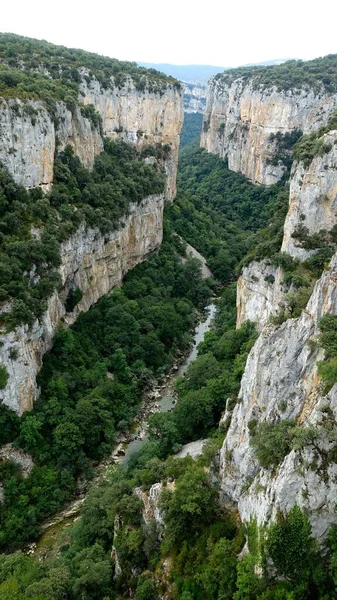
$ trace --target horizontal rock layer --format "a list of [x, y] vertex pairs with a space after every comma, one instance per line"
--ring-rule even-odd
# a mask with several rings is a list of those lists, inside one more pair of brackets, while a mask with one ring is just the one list
[[285, 91], [269, 88], [255, 87], [253, 80], [238, 79], [229, 84], [221, 77], [211, 79], [207, 90], [206, 107], [201, 138], [201, 147], [228, 160], [229, 169], [243, 174], [254, 183], [270, 185], [278, 181], [284, 173], [284, 165], [271, 163], [278, 153], [277, 141], [270, 138], [271, 134], [284, 133], [300, 130], [306, 133], [317, 130], [326, 124], [331, 113], [337, 106], [337, 94], [296, 89]]
[[[54, 333], [60, 323], [72, 324], [80, 312], [88, 310], [102, 296], [110, 292], [112, 288], [121, 284], [124, 275], [148, 254], [160, 245], [162, 238], [164, 195], [154, 195], [144, 199], [139, 205], [131, 204], [128, 215], [118, 230], [104, 236], [96, 229], [86, 229], [84, 225], [69, 239], [62, 244], [61, 251], [62, 263], [60, 269], [62, 288], [49, 299], [47, 311], [40, 322], [36, 321], [30, 331], [26, 325], [0, 337], [0, 363], [6, 367], [9, 377], [6, 387], [0, 391], [0, 400], [19, 414], [32, 408], [34, 401], [38, 394], [36, 376], [41, 366], [44, 353], [51, 348]], [[72, 313], [66, 313], [65, 304], [69, 291], [79, 288], [84, 295]]]

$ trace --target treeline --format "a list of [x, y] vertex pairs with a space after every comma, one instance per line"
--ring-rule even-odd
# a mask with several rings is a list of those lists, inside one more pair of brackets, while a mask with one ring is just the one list
[[227, 85], [240, 78], [244, 80], [252, 79], [253, 86], [271, 87], [275, 86], [279, 90], [293, 90], [306, 88], [318, 91], [324, 90], [330, 93], [334, 93], [337, 89], [337, 54], [329, 54], [329, 55], [308, 61], [298, 60], [289, 60], [279, 65], [259, 66], [250, 66], [231, 69], [215, 75], [215, 79]]
[[155, 70], [137, 66], [135, 62], [120, 61], [81, 50], [59, 46], [43, 41], [7, 33], [0, 33], [0, 95], [5, 97], [20, 98], [40, 98], [44, 101], [47, 94], [52, 94], [54, 98], [67, 101], [67, 96], [75, 102], [79, 99], [80, 83], [83, 76], [89, 83], [94, 75], [105, 90], [115, 86], [120, 88], [126, 83], [127, 79], [131, 77], [137, 89], [162, 93], [169, 84], [179, 89], [181, 85], [177, 80]]

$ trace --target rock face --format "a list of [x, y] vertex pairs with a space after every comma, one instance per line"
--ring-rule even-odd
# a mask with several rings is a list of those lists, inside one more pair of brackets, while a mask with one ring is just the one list
[[243, 174], [254, 183], [270, 185], [277, 182], [282, 176], [285, 169], [282, 163], [272, 164], [278, 153], [278, 144], [271, 134], [292, 132], [298, 130], [307, 133], [317, 130], [326, 124], [331, 113], [337, 105], [337, 95], [312, 90], [296, 89], [285, 91], [254, 85], [254, 79], [244, 80], [240, 78], [233, 81], [227, 81], [228, 75], [225, 74], [211, 78], [208, 85], [201, 141], [201, 147], [228, 160], [229, 169]]
[[164, 163], [167, 175], [167, 199], [173, 199], [176, 192], [176, 178], [179, 144], [179, 136], [183, 120], [183, 101], [182, 92], [169, 84], [163, 93], [157, 93], [137, 90], [129, 77], [123, 87], [103, 88], [96, 78], [92, 76], [88, 83], [86, 79], [87, 70], [81, 69], [82, 81], [80, 85], [80, 103], [94, 105], [102, 119], [102, 127], [97, 127], [87, 118], [82, 115], [79, 105], [70, 111], [64, 102], [57, 102], [53, 120], [42, 102], [0, 99], [0, 160], [17, 182], [27, 187], [41, 186], [47, 191], [52, 187], [54, 158], [57, 139], [59, 151], [69, 144], [86, 167], [92, 168], [95, 156], [103, 150], [103, 137], [118, 138], [142, 147], [158, 143], [167, 144], [170, 149]]
[[[266, 261], [252, 263], [244, 269], [238, 284], [238, 327], [247, 319], [257, 322], [260, 335], [249, 355], [242, 380], [238, 403], [234, 409], [226, 439], [221, 452], [221, 486], [224, 502], [236, 502], [243, 522], [256, 521], [258, 526], [269, 524], [276, 516], [278, 511], [286, 513], [296, 504], [307, 511], [312, 525], [313, 535], [324, 545], [331, 524], [336, 522], [335, 501], [337, 490], [337, 464], [334, 457], [337, 434], [337, 384], [325, 396], [317, 369], [317, 361], [324, 359], [324, 352], [313, 343], [319, 332], [319, 319], [326, 313], [337, 314], [337, 253], [317, 283], [307, 306], [299, 318], [286, 320], [279, 328], [267, 324], [270, 315], [276, 314], [283, 295], [281, 270], [268, 265]], [[300, 224], [304, 224], [310, 233], [331, 229], [336, 223], [337, 164], [335, 143], [337, 132], [333, 131], [324, 136], [325, 153], [313, 158], [309, 165], [294, 164], [291, 175], [289, 211], [285, 223], [282, 250], [299, 259], [305, 259], [310, 253], [297, 245], [291, 235]], [[260, 467], [250, 443], [249, 425], [252, 421], [275, 424], [285, 419], [292, 419], [303, 427], [314, 426], [317, 436], [314, 443], [308, 443], [300, 450], [292, 450], [274, 470]]]
[[244, 268], [242, 274], [238, 280], [237, 287], [237, 328], [241, 327], [245, 321], [249, 320], [255, 323], [259, 331], [270, 317], [277, 314], [278, 308], [283, 296], [282, 281], [282, 270], [271, 265], [267, 261], [257, 262], [254, 261]]
[[186, 113], [199, 113], [203, 114], [206, 107], [206, 87], [205, 85], [187, 82], [182, 85], [184, 85], [184, 109]]
[[[0, 362], [6, 367], [9, 377], [6, 387], [0, 391], [0, 400], [19, 414], [31, 409], [38, 392], [36, 376], [41, 366], [44, 353], [51, 348], [54, 332], [62, 320], [67, 326], [74, 322], [81, 311], [86, 311], [102, 296], [107, 293], [114, 287], [120, 285], [126, 272], [145, 258], [147, 254], [159, 246], [162, 239], [162, 225], [164, 201], [164, 195], [154, 195], [145, 199], [138, 205], [130, 205], [129, 214], [125, 219], [124, 226], [108, 235], [102, 236], [98, 230], [81, 227], [72, 237], [62, 244], [61, 251], [62, 263], [60, 269], [62, 288], [49, 299], [48, 309], [40, 322], [36, 321], [30, 331], [26, 325], [0, 337]], [[84, 295], [72, 313], [66, 313], [65, 303], [70, 290], [79, 288]]]
[[[276, 516], [277, 511], [287, 512], [296, 504], [308, 510], [314, 536], [322, 543], [325, 539], [330, 525], [336, 521], [335, 508], [335, 499], [337, 491], [337, 465], [329, 455], [336, 443], [336, 428], [326, 421], [337, 421], [337, 385], [333, 387], [329, 394], [324, 397], [317, 371], [316, 361], [322, 359], [324, 351], [315, 349], [310, 342], [317, 335], [319, 318], [326, 312], [337, 314], [337, 255], [335, 255], [328, 270], [316, 284], [311, 299], [299, 319], [290, 319], [277, 328], [265, 327], [250, 353], [242, 380], [239, 401], [234, 410], [227, 436], [221, 452], [221, 465], [222, 489], [224, 500], [237, 502], [241, 517], [245, 523], [256, 518], [258, 525], [267, 524]], [[314, 445], [308, 445], [300, 451], [291, 451], [274, 471], [261, 468], [250, 445], [249, 423], [252, 419], [274, 423], [284, 419], [295, 419], [298, 424], [315, 426], [317, 437]]]
[[[323, 230], [330, 231], [337, 223], [337, 131], [331, 131], [323, 136], [322, 141], [326, 152], [314, 157], [308, 166], [300, 162], [294, 163], [291, 171], [290, 180], [289, 209], [285, 220], [282, 246], [281, 251], [286, 253], [297, 259], [302, 260], [313, 254], [314, 250], [307, 250], [300, 246], [300, 242], [292, 236], [299, 226], [303, 226], [307, 228], [309, 234], [313, 234]], [[282, 283], [282, 269], [273, 267], [266, 261], [250, 263], [248, 267], [244, 268], [242, 274], [238, 280], [237, 293], [237, 326], [240, 327], [246, 319], [255, 322], [260, 330], [270, 317], [276, 315], [286, 290]]]
[[165, 93], [154, 93], [146, 90], [138, 91], [130, 77], [121, 89], [115, 88], [104, 89], [96, 78], [91, 78], [89, 84], [85, 78], [86, 73], [83, 68], [82, 73], [83, 77], [80, 89], [83, 104], [93, 104], [101, 116], [103, 135], [112, 138], [119, 138], [142, 147], [158, 143], [167, 144], [171, 148], [169, 157], [165, 162], [167, 177], [167, 197], [172, 200], [176, 193], [176, 178], [179, 144], [179, 137], [183, 121], [183, 101], [182, 92], [171, 85], [167, 85]]
[[315, 157], [307, 168], [301, 163], [294, 163], [292, 170], [290, 184], [290, 193], [289, 208], [284, 227], [284, 236], [281, 250], [296, 258], [304, 260], [314, 252], [300, 247], [296, 239], [291, 236], [300, 225], [305, 226], [310, 234], [318, 233], [321, 229], [330, 230], [337, 224], [337, 131], [331, 131], [323, 136], [323, 143], [325, 148], [330, 149], [322, 155]]
[[20, 470], [23, 477], [27, 478], [34, 466], [34, 463], [32, 457], [19, 448], [15, 448], [12, 444], [8, 443], [1, 447], [0, 452], [0, 461], [11, 461], [19, 465]]

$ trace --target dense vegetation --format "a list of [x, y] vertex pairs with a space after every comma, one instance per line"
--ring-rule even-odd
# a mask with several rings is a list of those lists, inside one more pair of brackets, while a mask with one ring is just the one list
[[180, 137], [180, 148], [181, 150], [187, 146], [193, 144], [199, 147], [200, 143], [200, 138], [202, 122], [203, 117], [201, 113], [184, 113], [184, 122]]
[[89, 82], [94, 75], [104, 88], [115, 87], [122, 87], [130, 76], [138, 90], [146, 90], [162, 93], [168, 84], [180, 88], [180, 83], [172, 77], [167, 76], [152, 69], [147, 69], [132, 62], [125, 62], [80, 50], [57, 46], [46, 42], [7, 33], [0, 33], [0, 95], [4, 97], [25, 98], [40, 98], [45, 101], [49, 102], [56, 99], [66, 101], [70, 109], [78, 99], [81, 79], [81, 69], [85, 69], [84, 77]]
[[248, 261], [272, 255], [280, 250], [282, 240], [284, 220], [288, 206], [288, 190], [283, 181], [271, 187], [255, 186], [239, 174], [228, 170], [225, 161], [194, 146], [190, 146], [181, 153], [179, 165], [178, 186], [178, 196], [170, 211], [170, 215], [176, 231], [188, 242], [196, 247], [205, 257], [215, 277], [225, 284], [234, 280], [240, 262], [246, 255]]
[[319, 324], [320, 330], [321, 332], [318, 338], [319, 346], [324, 349], [325, 353], [324, 360], [318, 363], [318, 371], [323, 380], [325, 387], [325, 392], [328, 392], [337, 381], [337, 315], [327, 314], [320, 319]]
[[[44, 197], [39, 188], [28, 191], [16, 184], [6, 170], [0, 169], [0, 303], [10, 303], [9, 309], [1, 315], [2, 325], [10, 329], [22, 323], [31, 325], [36, 317], [40, 317], [46, 309], [48, 298], [60, 283], [57, 268], [60, 264], [60, 243], [66, 239], [84, 222], [87, 226], [97, 227], [104, 235], [117, 228], [122, 217], [127, 215], [130, 201], [138, 203], [147, 195], [164, 192], [165, 176], [155, 165], [145, 164], [142, 154], [126, 143], [106, 140], [104, 152], [97, 156], [93, 170], [89, 172], [74, 155], [69, 146], [56, 159], [53, 191]], [[150, 149], [146, 152], [156, 154], [156, 148]]]
[[[235, 290], [230, 287], [220, 302], [214, 330], [208, 334], [199, 357], [189, 368], [186, 379], [178, 384], [179, 401], [172, 415], [154, 415], [150, 424], [150, 440], [126, 467], [115, 467], [99, 486], [92, 490], [85, 501], [81, 519], [64, 538], [60, 552], [41, 562], [20, 553], [1, 556], [0, 579], [0, 596], [7, 600], [61, 600], [65, 595], [70, 600], [110, 600], [132, 591], [136, 600], [159, 600], [159, 592], [180, 600], [325, 600], [335, 598], [336, 572], [336, 531], [332, 530], [330, 538], [331, 554], [329, 563], [325, 563], [317, 550], [306, 515], [295, 505], [286, 518], [282, 513], [270, 528], [259, 530], [255, 522], [249, 523], [246, 530], [220, 505], [216, 483], [217, 471], [216, 455], [224, 434], [214, 431], [201, 456], [194, 462], [190, 457], [179, 459], [168, 456], [169, 449], [162, 444], [172, 436], [172, 420], [179, 422], [179, 404], [183, 399], [187, 389], [217, 391], [216, 397], [224, 402], [229, 393], [236, 393], [246, 356], [253, 339], [248, 329], [235, 331]], [[141, 486], [145, 492], [157, 481], [164, 482], [160, 505], [164, 516], [165, 530], [152, 520], [145, 525], [142, 519], [143, 502], [133, 491], [136, 486]], [[191, 410], [181, 413], [183, 431], [194, 430], [195, 416]], [[245, 532], [248, 537], [249, 554], [240, 560], [236, 559], [245, 541]], [[267, 567], [271, 557], [276, 570], [271, 577]], [[227, 381], [236, 379], [231, 392], [226, 389]], [[116, 554], [121, 569], [114, 578]], [[256, 573], [255, 565], [262, 567], [262, 577]], [[170, 578], [167, 577], [165, 564], [170, 566]], [[211, 434], [206, 424], [202, 433]], [[158, 429], [166, 433], [161, 438]], [[228, 373], [222, 378], [223, 368]], [[221, 368], [217, 373], [216, 362]]]
[[13, 465], [5, 466], [1, 474], [4, 487], [5, 505], [0, 507], [0, 543], [2, 547], [20, 545], [24, 540], [37, 536], [39, 529], [38, 524], [42, 518], [56, 510], [75, 489], [77, 477], [84, 472], [89, 478], [92, 462], [100, 459], [108, 452], [115, 440], [116, 431], [127, 429], [133, 421], [144, 389], [148, 386], [170, 366], [178, 349], [187, 350], [191, 340], [189, 332], [196, 315], [195, 309], [203, 307], [210, 293], [208, 283], [201, 280], [200, 267], [194, 258], [181, 265], [180, 258], [183, 248], [178, 238], [171, 238], [169, 231], [160, 252], [132, 271], [126, 278], [123, 289], [103, 298], [87, 314], [82, 314], [72, 328], [60, 330], [55, 337], [53, 349], [45, 358], [39, 380], [41, 395], [32, 412], [24, 415], [19, 423], [10, 421], [12, 412], [7, 410], [9, 419], [4, 421], [10, 439], [15, 432], [16, 443], [33, 455], [36, 465], [28, 478], [24, 480], [19, 469]]
[[263, 66], [252, 66], [235, 68], [215, 75], [215, 80], [227, 85], [240, 78], [245, 81], [252, 78], [254, 87], [275, 87], [279, 90], [313, 89], [317, 91], [325, 90], [334, 93], [337, 89], [337, 54], [331, 54], [327, 56], [308, 61], [296, 60], [289, 60], [279, 65]]
[[[255, 451], [255, 454], [260, 464], [264, 468], [275, 467], [281, 463], [287, 454], [292, 450], [299, 450], [312, 442], [315, 438], [316, 432], [314, 427], [307, 427], [296, 425], [295, 421], [286, 419], [276, 423], [264, 422], [258, 423], [252, 420], [249, 424], [250, 442]], [[280, 404], [282, 409], [282, 400]]]

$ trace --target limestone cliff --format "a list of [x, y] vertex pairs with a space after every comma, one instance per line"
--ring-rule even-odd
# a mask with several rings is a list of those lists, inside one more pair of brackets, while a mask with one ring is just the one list
[[302, 89], [280, 90], [275, 87], [256, 85], [254, 78], [246, 79], [240, 78], [232, 80], [225, 72], [222, 76], [216, 76], [211, 79], [208, 86], [201, 141], [201, 147], [228, 160], [229, 169], [243, 174], [254, 183], [270, 185], [278, 181], [285, 171], [285, 166], [278, 160], [279, 150], [279, 142], [275, 134], [284, 134], [301, 130], [304, 134], [317, 130], [326, 124], [331, 113], [337, 105], [337, 94], [320, 89]]
[[256, 323], [259, 331], [272, 315], [276, 315], [283, 295], [282, 290], [282, 269], [276, 268], [267, 261], [257, 262], [254, 261], [244, 268], [242, 273], [238, 280], [237, 289], [237, 328], [241, 327], [244, 322], [248, 320]]
[[206, 85], [189, 82], [184, 82], [184, 109], [186, 113], [204, 113], [206, 106]]
[[[225, 502], [229, 500], [238, 504], [239, 513], [245, 523], [256, 517], [258, 525], [267, 524], [276, 516], [278, 510], [286, 512], [297, 503], [301, 507], [307, 509], [313, 529], [313, 534], [319, 541], [324, 541], [331, 524], [336, 521], [335, 504], [337, 489], [337, 466], [332, 457], [336, 442], [337, 398], [337, 385], [333, 387], [328, 395], [324, 396], [317, 371], [316, 361], [323, 358], [323, 351], [318, 349], [310, 342], [317, 335], [319, 318], [326, 312], [337, 314], [337, 255], [335, 255], [329, 268], [317, 283], [307, 307], [298, 319], [289, 319], [279, 327], [265, 326], [249, 355], [242, 380], [239, 401], [234, 410], [227, 436], [221, 452], [222, 493]], [[317, 439], [314, 445], [308, 445], [299, 451], [292, 450], [275, 470], [261, 468], [250, 444], [249, 423], [253, 420], [274, 423], [284, 419], [294, 419], [300, 424], [307, 425], [312, 424], [317, 429]]]
[[[27, 187], [41, 186], [47, 191], [51, 188], [53, 181], [53, 170], [55, 150], [62, 150], [68, 144], [72, 146], [75, 153], [87, 168], [92, 168], [95, 156], [103, 150], [103, 137], [119, 138], [142, 147], [159, 143], [167, 145], [168, 151], [164, 164], [167, 175], [167, 199], [173, 199], [176, 192], [176, 178], [179, 144], [179, 136], [183, 119], [183, 103], [182, 92], [174, 86], [168, 84], [163, 93], [137, 90], [130, 77], [121, 88], [114, 86], [104, 89], [94, 75], [85, 79], [86, 71], [82, 68], [80, 89], [79, 104], [69, 110], [64, 102], [55, 102], [55, 115], [51, 115], [45, 104], [39, 100], [0, 99], [0, 160], [17, 182]], [[84, 116], [81, 111], [81, 104], [94, 105], [102, 120], [102, 127], [95, 126], [90, 119]]]
[[[61, 280], [61, 289], [49, 299], [48, 308], [41, 321], [36, 321], [31, 329], [24, 325], [5, 335], [0, 336], [0, 363], [6, 367], [9, 377], [6, 387], [0, 391], [0, 400], [5, 404], [20, 414], [26, 410], [31, 409], [38, 392], [36, 376], [41, 366], [44, 353], [51, 348], [53, 336], [58, 325], [63, 321], [67, 326], [74, 322], [81, 311], [85, 311], [101, 297], [114, 287], [120, 285], [126, 272], [134, 266], [160, 245], [162, 238], [162, 224], [164, 201], [164, 195], [146, 197], [140, 205], [130, 205], [129, 214], [120, 228], [108, 235], [102, 235], [98, 230], [81, 227], [72, 237], [62, 244], [61, 251], [62, 263], [60, 268]], [[65, 304], [69, 291], [79, 288], [84, 295], [71, 314], [66, 312]]]
[[[290, 255], [295, 259], [304, 260], [316, 251], [302, 248], [301, 241], [293, 236], [299, 227], [305, 227], [309, 236], [322, 230], [329, 231], [337, 224], [337, 131], [331, 131], [321, 137], [323, 151], [313, 157], [308, 165], [301, 161], [293, 163], [290, 176], [289, 208], [285, 221], [281, 251]], [[281, 269], [273, 267], [268, 260], [260, 262], [253, 262], [244, 268], [238, 281], [237, 296], [237, 326], [240, 327], [245, 320], [250, 320], [255, 322], [260, 330], [270, 317], [277, 314], [287, 288], [282, 283], [283, 277]]]
[[137, 90], [131, 78], [128, 78], [122, 88], [112, 87], [105, 89], [94, 76], [88, 79], [86, 71], [82, 69], [82, 78], [80, 88], [80, 92], [83, 103], [94, 105], [101, 116], [103, 135], [112, 138], [120, 138], [127, 142], [133, 143], [141, 147], [158, 143], [170, 145], [170, 153], [165, 162], [165, 167], [167, 175], [167, 197], [172, 200], [176, 193], [176, 178], [179, 144], [179, 137], [183, 120], [183, 100], [182, 91], [171, 85], [167, 85], [164, 93], [157, 93], [151, 92], [146, 89], [142, 91]]
[[312, 254], [313, 250], [307, 250], [301, 247], [298, 241], [292, 236], [299, 226], [305, 226], [311, 235], [323, 230], [330, 231], [337, 223], [337, 131], [331, 131], [322, 137], [322, 147], [327, 150], [314, 157], [308, 167], [303, 162], [295, 163], [292, 169], [290, 183], [290, 189], [289, 208], [284, 227], [284, 236], [281, 250], [298, 259], [303, 260]]
[[[314, 536], [324, 544], [330, 525], [336, 521], [335, 506], [337, 467], [334, 457], [337, 429], [337, 384], [325, 396], [317, 369], [317, 361], [324, 357], [324, 352], [314, 343], [319, 331], [319, 319], [326, 313], [337, 314], [337, 253], [330, 264], [316, 284], [309, 302], [299, 318], [289, 319], [277, 327], [268, 324], [269, 316], [277, 314], [283, 296], [282, 271], [271, 266], [268, 261], [254, 262], [244, 269], [238, 283], [238, 327], [247, 319], [257, 322], [260, 335], [249, 355], [242, 380], [238, 403], [234, 409], [226, 439], [221, 452], [222, 493], [224, 500], [238, 503], [239, 513], [245, 523], [256, 518], [258, 526], [265, 525], [275, 518], [278, 511], [287, 512], [296, 504], [308, 511]], [[314, 251], [303, 249], [292, 235], [299, 225], [305, 225], [310, 235], [322, 230], [329, 230], [337, 223], [336, 204], [337, 185], [336, 130], [324, 135], [321, 152], [306, 164], [299, 162], [294, 164], [291, 173], [289, 211], [285, 222], [282, 250], [295, 258], [304, 259]], [[318, 434], [314, 444], [309, 443], [301, 450], [292, 450], [275, 470], [261, 468], [250, 443], [250, 423], [276, 423], [286, 419], [293, 419], [304, 427], [312, 425]]]
[[[36, 379], [45, 352], [51, 348], [53, 335], [61, 321], [67, 324], [73, 323], [79, 313], [86, 310], [115, 286], [120, 284], [125, 273], [161, 244], [164, 200], [172, 200], [176, 192], [176, 177], [180, 134], [183, 118], [183, 94], [180, 84], [171, 78], [139, 69], [135, 65], [76, 51], [76, 60], [95, 65], [93, 69], [76, 65], [56, 47], [49, 45], [51, 51], [45, 55], [46, 43], [28, 40], [34, 46], [41, 76], [42, 93], [39, 88], [33, 94], [9, 87], [4, 98], [0, 98], [0, 162], [9, 172], [16, 182], [28, 188], [39, 186], [47, 193], [53, 186], [55, 155], [69, 145], [86, 168], [93, 168], [95, 157], [103, 150], [104, 138], [120, 139], [143, 149], [158, 145], [163, 148], [156, 158], [149, 156], [144, 161], [157, 162], [166, 170], [166, 194], [146, 198], [138, 205], [130, 205], [128, 214], [118, 230], [105, 236], [93, 229], [86, 229], [84, 225], [61, 246], [61, 289], [49, 299], [48, 308], [40, 322], [36, 321], [30, 331], [26, 325], [1, 336], [0, 361], [6, 367], [9, 377], [6, 387], [0, 393], [0, 401], [19, 413], [29, 410], [38, 394]], [[35, 86], [36, 64], [24, 53], [20, 56], [21, 46], [27, 41], [19, 39], [14, 76], [18, 78], [28, 76], [29, 85]], [[66, 314], [66, 301], [69, 291], [80, 289], [84, 296], [71, 314]], [[50, 81], [53, 92], [44, 92]], [[101, 67], [105, 63], [104, 77]], [[7, 65], [5, 55], [1, 60]], [[5, 312], [9, 307], [1, 306]]]

